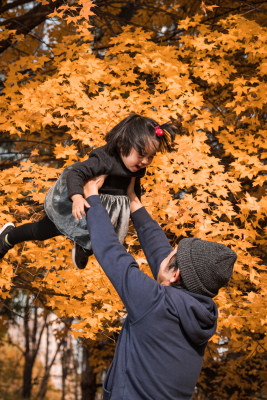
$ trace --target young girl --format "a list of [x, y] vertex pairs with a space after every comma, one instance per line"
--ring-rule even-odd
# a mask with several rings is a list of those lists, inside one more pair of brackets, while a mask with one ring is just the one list
[[47, 193], [44, 204], [46, 216], [38, 222], [25, 224], [16, 227], [11, 223], [5, 224], [0, 232], [0, 259], [16, 244], [30, 240], [45, 240], [60, 235], [64, 235], [68, 237], [74, 242], [72, 256], [75, 266], [80, 269], [84, 269], [91, 254], [91, 245], [86, 222], [84, 207], [89, 207], [83, 195], [83, 184], [97, 175], [108, 175], [100, 191], [101, 201], [107, 210], [119, 239], [122, 244], [127, 234], [130, 214], [129, 200], [126, 195], [126, 191], [132, 177], [136, 177], [135, 191], [140, 199], [141, 193], [140, 180], [145, 174], [147, 166], [151, 163], [157, 151], [170, 151], [171, 143], [174, 138], [174, 132], [171, 124], [158, 125], [153, 119], [135, 114], [131, 114], [114, 127], [105, 137], [107, 144], [92, 151], [88, 159], [82, 162], [78, 162], [66, 168], [56, 182]]

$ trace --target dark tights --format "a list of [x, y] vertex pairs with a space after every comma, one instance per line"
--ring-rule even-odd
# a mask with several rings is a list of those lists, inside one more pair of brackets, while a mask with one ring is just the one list
[[7, 238], [9, 243], [13, 245], [22, 242], [26, 241], [37, 240], [42, 241], [62, 234], [56, 227], [52, 221], [46, 216], [43, 219], [37, 222], [24, 224], [14, 228], [13, 230], [9, 232]]

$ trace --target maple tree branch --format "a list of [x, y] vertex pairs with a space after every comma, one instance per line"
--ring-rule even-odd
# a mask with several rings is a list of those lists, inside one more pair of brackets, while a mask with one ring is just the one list
[[[227, 11], [223, 12], [220, 14], [218, 14], [216, 18], [219, 19], [222, 17], [225, 17], [227, 14], [232, 13], [238, 11], [240, 11], [244, 6], [245, 5], [240, 5], [240, 6], [233, 8], [228, 7]], [[205, 18], [201, 21], [204, 23], [208, 22], [214, 19], [214, 16], [212, 16], [210, 17], [205, 19]], [[256, 2], [257, 6], [258, 4], [262, 4], [267, 3], [267, 1], [266, 0], [262, 0], [258, 2]], [[222, 9], [225, 7], [220, 6], [220, 9]], [[254, 10], [249, 10], [252, 11]]]
[[163, 15], [167, 15], [171, 17], [177, 18], [177, 13], [173, 13], [159, 7], [153, 6], [149, 6], [151, 5], [147, 4], [142, 8], [149, 10], [154, 14], [155, 12], [165, 14]]
[[[48, 5], [39, 4], [26, 13], [17, 17], [11, 18], [0, 23], [0, 27], [2, 25], [7, 25], [7, 29], [12, 30], [16, 30], [16, 35], [22, 34], [26, 35], [33, 29], [37, 26], [44, 22], [49, 14], [56, 8], [63, 4], [65, 0], [57, 0], [54, 2], [50, 1]], [[10, 37], [0, 42], [0, 53], [7, 49], [12, 43], [10, 35]]]
[[[23, 156], [19, 158], [14, 159], [16, 160], [8, 161], [6, 162], [2, 160], [0, 166], [0, 171], [6, 169], [7, 169], [19, 164], [24, 158], [25, 160], [25, 156]], [[43, 159], [42, 160], [42, 161], [46, 161], [48, 162], [52, 160], [54, 158], [51, 156], [47, 156], [43, 155], [45, 156], [38, 156]], [[28, 158], [32, 157], [36, 157], [34, 156], [29, 156]]]
[[132, 22], [132, 21], [130, 22], [125, 18], [120, 17], [116, 15], [114, 15], [109, 12], [105, 12], [98, 10], [96, 12], [94, 8], [94, 10], [95, 14], [99, 16], [107, 15], [109, 17], [114, 20], [118, 22], [123, 21], [122, 26], [127, 25], [125, 24], [130, 24], [137, 27], [142, 28], [146, 31], [150, 31], [155, 33], [158, 31], [149, 27]]
[[226, 119], [226, 117], [222, 111], [220, 110], [219, 106], [217, 106], [207, 95], [206, 89], [207, 90], [209, 86], [202, 83], [201, 83], [200, 79], [193, 76], [191, 76], [192, 81], [197, 85], [203, 89], [205, 90], [205, 99], [219, 112], [224, 119]]
[[11, 3], [8, 3], [5, 5], [1, 7], [0, 8], [0, 14], [8, 10], [15, 8], [15, 7], [29, 3], [31, 3], [31, 0], [17, 0]]
[[264, 351], [265, 353], [266, 349], [261, 343], [260, 344], [258, 340], [257, 342], [257, 346], [260, 346]]
[[84, 299], [76, 296], [72, 296], [69, 294], [62, 293], [58, 293], [52, 290], [36, 288], [30, 284], [20, 276], [16, 276], [18, 277], [15, 277], [13, 282], [14, 282], [16, 288], [29, 290], [31, 293], [40, 295], [39, 294], [43, 295], [56, 296], [68, 298], [74, 298], [74, 299], [82, 302], [83, 300]]
[[[175, 29], [177, 30], [173, 30], [169, 35], [170, 36], [167, 36], [165, 35], [154, 39], [155, 42], [162, 42], [160, 43], [171, 41], [169, 40], [174, 40], [176, 35], [180, 35], [184, 30], [185, 29]], [[177, 42], [177, 39], [176, 40]]]
[[[206, 23], [207, 22], [212, 21], [212, 25], [213, 27], [216, 22], [216, 21], [222, 17], [224, 17], [228, 14], [236, 11], [240, 11], [242, 7], [246, 6], [245, 5], [241, 5], [235, 8], [228, 8], [227, 11], [223, 12], [219, 14], [219, 10], [223, 8], [222, 6], [216, 8], [214, 13], [212, 16], [205, 19], [205, 16], [203, 16], [202, 23]], [[172, 32], [168, 37], [160, 37], [154, 40], [156, 41], [167, 42], [170, 40], [174, 40], [176, 35], [180, 35], [184, 30], [185, 29], [177, 29], [173, 31]], [[251, 9], [245, 13], [261, 9], [258, 7], [254, 7], [253, 9], [253, 5], [251, 5]], [[267, 2], [266, 0], [262, 0], [254, 4], [258, 5], [261, 5]], [[177, 14], [176, 17], [177, 19]]]
[[39, 333], [39, 335], [34, 351], [33, 355], [35, 359], [35, 357], [36, 357], [40, 347], [42, 337], [44, 330], [47, 325], [47, 312], [45, 315], [44, 322], [41, 329]]
[[21, 353], [23, 356], [25, 353], [24, 351], [17, 343], [13, 342], [9, 334], [8, 336], [8, 340], [4, 340], [3, 338], [3, 341], [12, 346], [16, 347]]
[[24, 319], [24, 316], [23, 316], [15, 311], [13, 310], [5, 304], [3, 299], [0, 299], [3, 306], [4, 307], [11, 312], [21, 318]]
[[104, 20], [106, 21], [106, 24], [108, 28], [114, 36], [115, 34], [115, 33], [109, 20], [104, 16]]
[[[11, 152], [6, 152], [0, 153], [0, 156], [7, 155], [14, 155], [21, 154], [25, 155], [30, 156], [31, 153], [24, 151], [19, 151], [17, 152], [13, 151], [9, 151]], [[40, 156], [38, 155], [37, 155], [38, 158]], [[32, 156], [32, 157], [36, 157], [37, 156]]]
[[[162, 13], [165, 15], [166, 15], [177, 18], [177, 13], [173, 13], [162, 8], [154, 5], [149, 5], [148, 3], [144, 3], [146, 4], [139, 5], [138, 9], [142, 9], [149, 10], [154, 13]], [[111, 6], [110, 1], [102, 1], [102, 4], [98, 4], [99, 7], [105, 3], [107, 5], [111, 8], [112, 7], [115, 9], [121, 8], [122, 7], [117, 7], [113, 4], [117, 3], [120, 4], [125, 4], [125, 1], [120, 1], [114, 2]], [[136, 10], [136, 7], [135, 8]]]
[[[159, 31], [148, 26], [138, 24], [131, 21], [132, 17], [137, 9], [142, 9], [147, 10], [152, 12], [163, 13], [176, 20], [178, 16], [174, 13], [153, 5], [147, 4], [145, 6], [139, 2], [125, 5], [124, 1], [118, 1], [110, 5], [111, 2], [99, 1], [93, 9], [95, 14], [104, 19], [109, 30], [114, 34], [113, 28], [108, 19], [115, 20], [121, 25], [130, 24], [156, 33]], [[48, 5], [39, 4], [28, 12], [18, 17], [8, 19], [0, 23], [0, 25], [8, 25], [8, 29], [17, 30], [17, 34], [27, 34], [49, 47], [53, 47], [41, 39], [37, 34], [30, 34], [30, 31], [46, 20], [48, 15], [54, 7], [58, 7], [64, 3], [64, 0], [58, 0], [54, 3], [52, 2]], [[224, 8], [220, 5], [220, 6], [211, 17], [205, 18], [203, 15], [203, 22], [207, 22], [212, 21], [213, 25], [216, 20], [230, 13], [242, 10], [242, 9], [250, 7], [250, 9], [245, 13], [261, 9], [258, 5], [262, 5], [267, 2], [263, 0], [253, 3], [249, 3], [242, 0], [240, 5], [234, 8], [228, 7], [226, 11], [220, 13], [218, 12]], [[7, 4], [0, 9], [2, 12], [30, 2], [27, 0], [18, 0], [12, 3]], [[106, 5], [115, 9], [118, 8], [115, 4], [122, 5], [121, 14], [115, 15], [110, 12], [100, 10], [101, 6]], [[11, 46], [17, 50], [12, 42], [11, 37], [0, 42], [0, 53]], [[173, 38], [182, 31], [178, 29], [172, 32], [169, 37], [163, 38], [165, 37], [154, 38], [154, 40], [163, 42], [175, 39]], [[183, 5], [178, 8], [188, 15], [192, 10], [189, 12]], [[197, 3], [197, 7], [201, 6]]]
[[43, 40], [42, 40], [40, 36], [35, 33], [30, 33], [29, 31], [28, 36], [29, 36], [38, 41], [42, 43], [49, 48], [51, 48], [52, 50], [53, 46], [49, 44]]
[[[18, 48], [13, 44], [15, 43], [11, 43], [10, 46], [10, 47], [14, 49], [17, 53], [27, 55], [25, 56], [30, 56], [30, 54], [26, 52], [25, 51]], [[0, 43], [1, 45], [1, 41]]]
[[43, 145], [49, 145], [50, 147], [51, 143], [49, 142], [45, 142], [41, 140], [37, 141], [33, 140], [17, 139], [11, 140], [1, 140], [1, 143], [19, 143], [23, 142], [30, 143], [35, 143]]

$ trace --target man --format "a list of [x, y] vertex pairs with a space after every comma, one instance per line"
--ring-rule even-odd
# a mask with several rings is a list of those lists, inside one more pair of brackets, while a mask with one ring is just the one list
[[89, 182], [84, 186], [85, 196], [90, 207], [87, 213], [87, 222], [94, 253], [99, 263], [114, 286], [125, 306], [128, 314], [118, 340], [115, 354], [104, 384], [104, 400], [190, 400], [201, 370], [205, 347], [209, 339], [216, 332], [217, 308], [212, 299], [221, 287], [227, 284], [232, 274], [236, 254], [224, 245], [193, 238], [182, 239], [176, 249], [172, 249], [162, 229], [149, 215], [133, 191], [134, 179], [128, 188], [131, 210], [131, 217], [138, 235], [139, 240], [155, 279], [151, 278], [139, 270], [137, 263], [119, 242], [107, 214], [98, 195], [98, 189], [103, 182], [104, 176]]

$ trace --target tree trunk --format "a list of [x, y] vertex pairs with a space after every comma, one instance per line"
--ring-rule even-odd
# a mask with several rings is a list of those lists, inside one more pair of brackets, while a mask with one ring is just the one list
[[76, 354], [74, 350], [73, 352], [73, 363], [74, 381], [74, 400], [79, 400], [80, 398], [80, 389], [81, 391], [80, 381], [79, 366], [80, 364], [79, 353]]
[[[32, 354], [31, 347], [30, 343], [32, 342], [31, 334], [29, 325], [30, 315], [30, 298], [27, 294], [25, 307], [24, 312], [24, 328], [25, 348], [24, 357], [25, 363], [24, 361], [23, 378], [23, 382], [22, 397], [27, 399], [31, 397], [32, 383], [32, 372], [35, 359]], [[33, 330], [32, 334], [35, 332]]]
[[61, 400], [65, 400], [66, 392], [66, 381], [69, 370], [70, 362], [70, 349], [68, 348], [68, 344], [66, 339], [63, 343], [62, 353], [61, 357], [62, 375], [62, 396]]
[[95, 398], [97, 388], [96, 379], [96, 374], [94, 373], [89, 361], [90, 351], [89, 346], [85, 344], [83, 344], [83, 354], [82, 375], [81, 384], [82, 396], [82, 400], [94, 400]]
[[52, 366], [54, 365], [57, 355], [62, 345], [66, 339], [67, 334], [73, 319], [74, 318], [69, 318], [64, 321], [66, 327], [62, 330], [65, 331], [63, 336], [59, 342], [58, 341], [57, 347], [52, 359], [49, 364], [46, 365], [45, 372], [43, 377], [41, 383], [37, 396], [37, 399], [40, 400], [44, 399], [45, 396], [47, 391], [48, 383]]
[[31, 356], [26, 356], [25, 359], [23, 374], [23, 386], [22, 397], [26, 399], [30, 398], [31, 397], [32, 383], [32, 373], [34, 362], [34, 361]]
[[45, 397], [47, 390], [48, 383], [51, 369], [56, 359], [56, 357], [64, 339], [63, 339], [58, 343], [57, 348], [52, 359], [50, 363], [45, 371], [38, 393], [37, 397], [38, 399], [42, 399]]
[[[38, 311], [36, 306], [31, 307], [30, 302], [30, 295], [27, 295], [26, 299], [26, 303], [24, 311], [24, 332], [25, 344], [24, 359], [23, 380], [22, 397], [26, 399], [31, 398], [32, 382], [32, 373], [37, 354], [38, 353], [43, 332], [46, 325], [47, 313], [44, 317], [44, 322], [40, 330], [39, 335], [37, 335], [38, 317]], [[33, 319], [31, 320], [31, 312], [33, 308]], [[32, 323], [32, 330], [29, 325], [30, 319]]]

